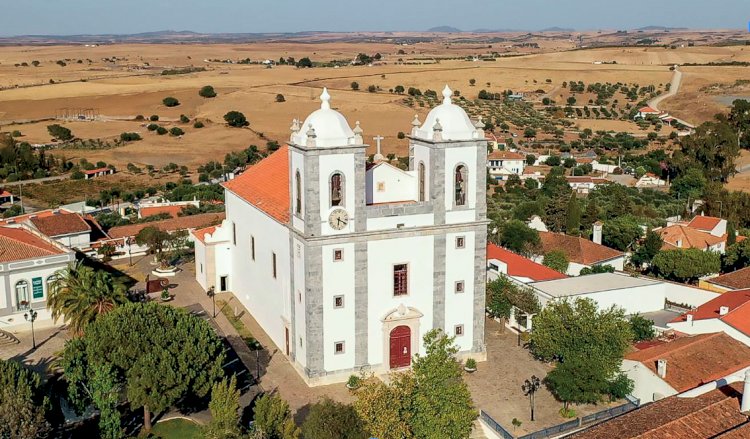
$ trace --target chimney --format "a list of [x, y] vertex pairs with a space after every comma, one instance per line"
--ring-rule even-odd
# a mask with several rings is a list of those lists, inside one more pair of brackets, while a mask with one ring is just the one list
[[679, 238], [676, 242], [676, 247], [678, 248], [682, 248], [682, 240], [680, 239]]
[[663, 359], [658, 359], [657, 362], [657, 373], [660, 378], [664, 378], [666, 377], [667, 365], [667, 360]]
[[601, 245], [602, 241], [602, 223], [598, 221], [593, 224], [593, 230], [592, 241], [597, 244]]
[[719, 309], [719, 315], [722, 316], [727, 315], [729, 311], [729, 307], [727, 306], [721, 306]]
[[741, 412], [744, 413], [750, 412], [750, 369], [745, 372], [744, 386], [743, 389], [743, 395], [741, 401]]
[[687, 314], [686, 317], [686, 321], [692, 325], [693, 319], [695, 317], [691, 314]]

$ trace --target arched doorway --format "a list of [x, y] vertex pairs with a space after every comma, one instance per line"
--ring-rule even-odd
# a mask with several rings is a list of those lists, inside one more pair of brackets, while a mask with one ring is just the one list
[[411, 362], [411, 329], [407, 326], [401, 326], [394, 328], [390, 333], [390, 369], [406, 367], [410, 366]]

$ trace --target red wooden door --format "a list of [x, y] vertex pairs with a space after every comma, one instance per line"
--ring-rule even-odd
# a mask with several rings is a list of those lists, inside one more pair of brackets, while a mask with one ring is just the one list
[[396, 368], [407, 367], [410, 365], [411, 355], [411, 332], [409, 326], [398, 326], [391, 331], [390, 336], [390, 368]]

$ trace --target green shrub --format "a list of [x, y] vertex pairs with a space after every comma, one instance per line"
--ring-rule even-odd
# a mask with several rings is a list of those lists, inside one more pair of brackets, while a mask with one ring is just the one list
[[180, 103], [176, 98], [172, 97], [166, 97], [162, 101], [165, 106], [170, 107], [174, 107], [179, 105]]
[[161, 126], [159, 126], [156, 131], [158, 133], [156, 134], [162, 135], [167, 134], [168, 130], [165, 128]]
[[203, 122], [199, 121], [196, 121], [193, 125], [193, 127], [199, 129], [204, 127], [205, 126]]
[[157, 121], [159, 120], [159, 116], [157, 115], [151, 115], [149, 118], [150, 121]]
[[199, 96], [206, 98], [212, 98], [216, 96], [217, 96], [217, 94], [212, 86], [208, 85], [206, 85], [201, 88], [199, 92]]
[[184, 135], [184, 131], [180, 128], [178, 127], [174, 127], [169, 130], [170, 135], [175, 136], [179, 136]]

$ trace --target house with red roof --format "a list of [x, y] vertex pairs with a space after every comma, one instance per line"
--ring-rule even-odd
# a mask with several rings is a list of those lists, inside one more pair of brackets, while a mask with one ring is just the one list
[[46, 307], [50, 284], [56, 272], [63, 269], [76, 258], [74, 251], [25, 224], [18, 224], [11, 226], [0, 226], [0, 284], [4, 286], [0, 290], [0, 328], [11, 331], [22, 326], [25, 327], [29, 324], [23, 316], [32, 309], [38, 313], [38, 325], [46, 326], [52, 324], [51, 316]]
[[488, 168], [488, 172], [491, 177], [497, 180], [502, 181], [507, 180], [510, 175], [518, 175], [519, 177], [524, 174], [524, 170], [526, 165], [526, 157], [517, 152], [506, 150], [493, 150], [488, 156], [487, 160]]
[[649, 106], [645, 106], [640, 108], [639, 108], [637, 113], [635, 114], [634, 119], [644, 119], [648, 117], [649, 116], [654, 116], [658, 117], [664, 113], [660, 111], [653, 108]]
[[581, 237], [545, 231], [539, 231], [541, 254], [535, 255], [532, 259], [536, 262], [541, 263], [545, 254], [554, 251], [562, 251], [568, 257], [569, 265], [566, 274], [570, 276], [578, 276], [583, 268], [589, 268], [599, 265], [610, 265], [616, 270], [622, 271], [624, 269], [625, 257], [624, 253], [601, 244], [602, 234], [602, 224], [594, 224], [593, 240], [589, 240]]
[[681, 337], [629, 353], [624, 358], [621, 369], [634, 383], [632, 395], [640, 400], [642, 404], [655, 401], [690, 390], [723, 377], [737, 373], [744, 374], [744, 370], [750, 368], [750, 347], [722, 332], [716, 332]]
[[730, 272], [714, 277], [699, 280], [699, 287], [702, 288], [721, 293], [729, 291], [745, 289], [750, 289], [750, 266]]
[[84, 215], [65, 209], [48, 209], [0, 220], [0, 225], [15, 226], [22, 224], [28, 226], [70, 248], [86, 251], [91, 248], [91, 244], [99, 239], [106, 239], [107, 235], [92, 215]]
[[492, 243], [488, 243], [487, 248], [487, 256], [488, 280], [496, 279], [500, 274], [504, 274], [519, 283], [526, 284], [526, 283], [566, 278], [566, 275], [508, 250]]
[[662, 250], [675, 249], [697, 248], [706, 251], [714, 251], [722, 254], [726, 251], [727, 231], [727, 221], [720, 218], [700, 215], [695, 217], [691, 221], [686, 223], [682, 222], [669, 225], [665, 227], [655, 228], [654, 231], [660, 235], [664, 243]]
[[107, 175], [111, 175], [115, 173], [115, 169], [110, 167], [104, 167], [88, 170], [84, 170], [83, 173], [86, 180], [95, 178]]
[[690, 334], [702, 334], [722, 331], [733, 338], [745, 344], [750, 346], [750, 289], [726, 292], [700, 306], [679, 316], [668, 323], [668, 327], [681, 333]]
[[[224, 269], [231, 264], [231, 255], [230, 251], [231, 237], [228, 232], [232, 226], [219, 227], [219, 224], [207, 227], [191, 230], [194, 244], [196, 264], [196, 281], [207, 291], [212, 288], [216, 291], [228, 291], [228, 276]], [[252, 253], [255, 244], [252, 239], [250, 243]]]

